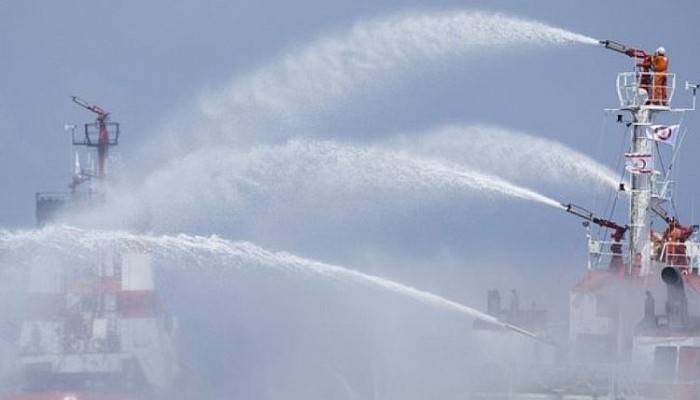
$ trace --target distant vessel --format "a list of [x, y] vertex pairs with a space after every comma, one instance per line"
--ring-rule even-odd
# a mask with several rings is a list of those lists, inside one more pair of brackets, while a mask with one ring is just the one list
[[[28, 281], [26, 308], [16, 345], [21, 370], [17, 386], [4, 400], [134, 400], [162, 398], [177, 374], [177, 361], [174, 349], [175, 323], [157, 296], [152, 256], [146, 249], [123, 250], [105, 247], [97, 251], [98, 256], [90, 260], [79, 257], [60, 259], [49, 253], [33, 255]], [[36, 194], [36, 216], [38, 225], [42, 226], [72, 212], [98, 206], [103, 202], [110, 148], [118, 144], [120, 124], [109, 121], [109, 112], [74, 96], [73, 102], [98, 115], [95, 122], [85, 124], [83, 133], [76, 133], [76, 126], [66, 126], [72, 135], [73, 176], [69, 192], [44, 192]], [[88, 157], [88, 166], [83, 169], [77, 149], [84, 147]]]

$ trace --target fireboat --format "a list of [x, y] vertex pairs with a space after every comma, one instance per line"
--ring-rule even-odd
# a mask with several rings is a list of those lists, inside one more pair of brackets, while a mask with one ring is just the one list
[[[60, 259], [53, 254], [37, 252], [32, 258], [28, 275], [25, 312], [13, 344], [18, 361], [16, 382], [1, 399], [6, 400], [140, 400], [164, 398], [178, 372], [176, 353], [174, 349], [176, 324], [160, 299], [155, 287], [156, 280], [153, 257], [147, 250], [132, 249], [128, 251], [104, 247], [95, 259], [78, 258]], [[65, 125], [71, 136], [73, 172], [68, 192], [41, 192], [36, 194], [36, 223], [40, 227], [53, 222], [70, 221], [70, 216], [88, 209], [104, 206], [111, 148], [118, 145], [120, 132], [119, 123], [110, 121], [110, 113], [77, 97], [71, 97], [74, 103], [96, 115], [96, 121], [84, 124], [81, 131], [74, 125]]]
[[[662, 46], [653, 54], [605, 39], [600, 46], [634, 59], [633, 70], [617, 74], [616, 87], [619, 106], [605, 110], [624, 128], [629, 141], [627, 150], [624, 154], [626, 182], [621, 183], [609, 210], [611, 218], [603, 218], [576, 204], [561, 204], [565, 211], [582, 219], [586, 231], [588, 260], [585, 275], [570, 291], [568, 333], [556, 346], [556, 353], [517, 378], [512, 366], [501, 369], [501, 376], [508, 376], [508, 385], [474, 394], [476, 399], [700, 399], [700, 243], [697, 236], [698, 225], [684, 225], [675, 211], [673, 170], [685, 133], [682, 124], [684, 114], [696, 110], [696, 94], [700, 84], [685, 82], [684, 89], [691, 94], [690, 105], [674, 109], [672, 102], [676, 88], [676, 75], [668, 72], [668, 59]], [[501, 310], [499, 293], [491, 289], [488, 299], [488, 313], [548, 336], [543, 310], [523, 310], [513, 306], [507, 311]], [[627, 203], [627, 217], [622, 223], [611, 220], [619, 203]], [[517, 350], [531, 358], [538, 343], [523, 344], [523, 338], [515, 338], [521, 343]], [[475, 329], [488, 329], [482, 324], [475, 324]], [[513, 335], [501, 330], [499, 336]], [[492, 327], [489, 338], [496, 337]]]

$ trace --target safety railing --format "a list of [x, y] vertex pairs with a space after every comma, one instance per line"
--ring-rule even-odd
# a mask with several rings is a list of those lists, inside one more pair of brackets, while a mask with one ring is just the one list
[[629, 265], [629, 247], [628, 242], [624, 241], [617, 242], [615, 241], [603, 241], [590, 238], [588, 244], [588, 268], [594, 270], [605, 270], [622, 268], [625, 265]]
[[[657, 244], [653, 242], [651, 248], [651, 259], [657, 266], [662, 267], [669, 266], [681, 268], [690, 274], [700, 275], [700, 242], [690, 240], [685, 242], [668, 242]], [[629, 265], [630, 251], [628, 241], [614, 242], [616, 241], [606, 241], [589, 238], [588, 247], [588, 270], [616, 270]]]
[[626, 72], [618, 74], [617, 79], [617, 92], [621, 108], [633, 108], [646, 106], [669, 107], [675, 90], [676, 79], [675, 74], [669, 73], [637, 72]]
[[[90, 123], [84, 124], [84, 135], [78, 134], [74, 129], [72, 132], [72, 141], [73, 145], [83, 145], [91, 147], [95, 147], [99, 145], [100, 137], [100, 124], [96, 122], [94, 123]], [[111, 146], [117, 145], [120, 133], [120, 125], [116, 122], [106, 122], [105, 126], [107, 133], [107, 144]]]
[[673, 266], [687, 269], [687, 273], [700, 274], [700, 243], [693, 241], [687, 241], [685, 242], [665, 242], [660, 248], [657, 246], [652, 258], [658, 261], [665, 266]]

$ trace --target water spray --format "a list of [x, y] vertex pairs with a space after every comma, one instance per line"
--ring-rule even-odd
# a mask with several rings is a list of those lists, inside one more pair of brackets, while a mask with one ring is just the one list
[[497, 13], [465, 10], [467, 11], [405, 13], [356, 23], [349, 31], [320, 39], [301, 49], [284, 55], [280, 60], [262, 67], [248, 75], [233, 80], [225, 90], [201, 98], [201, 111], [210, 119], [226, 125], [232, 122], [250, 121], [250, 114], [272, 111], [286, 117], [328, 105], [332, 101], [346, 95], [358, 87], [383, 77], [388, 73], [424, 62], [452, 56], [459, 56], [483, 49], [500, 49], [572, 45], [599, 45], [599, 40], [542, 23]]
[[534, 333], [505, 322], [475, 309], [437, 295], [377, 276], [364, 273], [343, 267], [307, 259], [284, 252], [271, 252], [249, 242], [234, 242], [216, 236], [206, 237], [181, 234], [176, 236], [157, 236], [136, 234], [120, 231], [109, 231], [89, 230], [66, 226], [49, 226], [39, 230], [12, 231], [0, 230], [0, 251], [4, 258], [11, 255], [26, 258], [43, 250], [50, 250], [55, 257], [79, 257], [87, 259], [95, 259], [100, 250], [107, 249], [126, 252], [131, 251], [146, 252], [174, 261], [168, 265], [185, 263], [203, 268], [218, 265], [232, 266], [238, 268], [254, 265], [263, 268], [292, 270], [331, 279], [345, 281], [388, 291], [440, 309], [450, 310], [486, 322], [540, 341], [549, 343], [548, 339], [542, 338]]
[[[200, 210], [228, 212], [238, 209], [237, 215], [248, 215], [245, 211], [253, 207], [263, 198], [274, 208], [290, 205], [290, 199], [300, 198], [322, 203], [322, 207], [331, 206], [340, 195], [345, 202], [350, 197], [364, 198], [364, 193], [381, 191], [396, 196], [445, 192], [478, 193], [522, 199], [560, 208], [560, 203], [529, 188], [518, 185], [496, 176], [482, 173], [461, 165], [434, 158], [390, 150], [377, 146], [360, 146], [327, 141], [295, 140], [280, 146], [258, 146], [246, 152], [224, 149], [214, 149], [198, 152], [180, 160], [170, 168], [150, 177], [141, 190], [135, 194], [134, 211], [122, 206], [123, 211], [139, 215], [146, 208], [155, 214], [154, 219], [175, 222], [184, 216]], [[161, 195], [165, 191], [172, 193], [166, 199]], [[329, 201], [323, 201], [324, 196], [330, 197]], [[179, 187], [173, 192], [170, 187]], [[193, 202], [196, 193], [198, 201]]]
[[559, 185], [584, 185], [589, 188], [593, 186], [602, 190], [619, 189], [619, 178], [614, 171], [586, 155], [557, 141], [496, 126], [478, 124], [445, 126], [425, 132], [413, 133], [388, 141], [383, 145], [389, 149], [401, 148], [414, 153], [447, 160], [471, 168], [490, 173], [515, 182], [526, 181], [534, 181]]

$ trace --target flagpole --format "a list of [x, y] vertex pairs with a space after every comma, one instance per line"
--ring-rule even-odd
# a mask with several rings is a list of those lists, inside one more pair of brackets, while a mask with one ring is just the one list
[[666, 180], [669, 180], [671, 176], [672, 168], [675, 164], [676, 160], [678, 156], [684, 140], [687, 133], [687, 128], [684, 128], [678, 140], [678, 145], [674, 147], [672, 158], [668, 167], [666, 176]]

